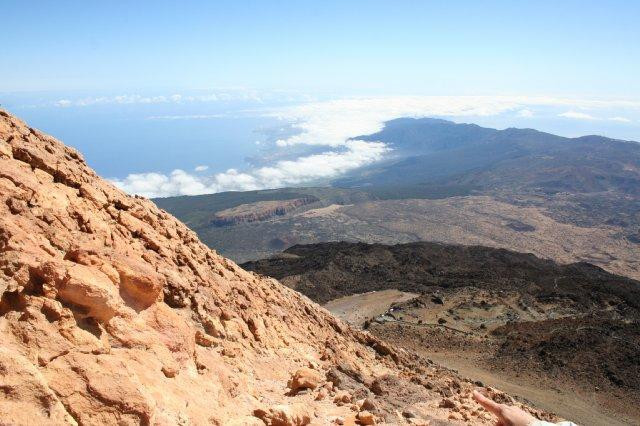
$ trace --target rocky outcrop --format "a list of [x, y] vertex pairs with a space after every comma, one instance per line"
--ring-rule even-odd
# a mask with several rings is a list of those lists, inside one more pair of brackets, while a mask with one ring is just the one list
[[[457, 401], [457, 408], [474, 423], [489, 423], [469, 397], [473, 385], [419, 357], [393, 349], [367, 334], [355, 331], [306, 298], [270, 279], [247, 272], [203, 245], [193, 232], [148, 200], [128, 196], [97, 176], [87, 165], [79, 153], [0, 110], [0, 372], [0, 418], [12, 424], [226, 425], [277, 424], [287, 425], [335, 422], [404, 422], [398, 408], [411, 408], [422, 420], [450, 418], [451, 410], [439, 406], [444, 394]], [[379, 377], [395, 377], [385, 381], [387, 392], [377, 395], [371, 391]], [[333, 397], [348, 394], [338, 405]]]
[[278, 216], [283, 216], [297, 209], [302, 206], [318, 202], [319, 198], [312, 196], [306, 196], [304, 197], [286, 200], [272, 201], [261, 201], [247, 204], [243, 204], [235, 207], [216, 212], [209, 224], [216, 227], [231, 226], [241, 223], [248, 223], [258, 221], [263, 221]]
[[292, 391], [295, 392], [302, 389], [315, 389], [323, 383], [322, 376], [316, 371], [310, 368], [301, 368], [294, 374], [289, 383], [289, 386]]
[[550, 298], [573, 304], [578, 312], [584, 313], [619, 305], [621, 312], [630, 309], [640, 314], [640, 281], [613, 274], [587, 263], [562, 264], [527, 253], [521, 253], [499, 248], [447, 244], [436, 242], [417, 242], [393, 245], [342, 242], [295, 245], [285, 250], [281, 255], [242, 264], [245, 269], [276, 278], [319, 303], [324, 303], [341, 297], [373, 291], [394, 289], [437, 297], [438, 291], [455, 288], [476, 287], [491, 291], [517, 292], [530, 299], [536, 299], [543, 303]]

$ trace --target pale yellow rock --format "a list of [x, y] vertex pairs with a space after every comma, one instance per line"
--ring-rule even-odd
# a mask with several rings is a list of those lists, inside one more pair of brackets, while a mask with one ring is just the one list
[[304, 367], [296, 371], [290, 380], [288, 385], [290, 389], [294, 391], [302, 389], [314, 389], [322, 384], [323, 378], [321, 374], [317, 371]]
[[272, 407], [267, 411], [258, 411], [258, 415], [268, 426], [303, 426], [310, 423], [312, 415], [309, 407], [303, 404], [296, 404], [292, 405], [277, 405]]
[[376, 424], [375, 417], [373, 414], [367, 411], [362, 411], [358, 413], [358, 419], [361, 425], [374, 425]]
[[344, 390], [339, 390], [334, 397], [334, 402], [339, 405], [349, 404], [352, 400], [352, 396], [348, 391]]
[[118, 289], [106, 275], [97, 269], [78, 264], [69, 267], [66, 271], [66, 275], [60, 278], [56, 283], [58, 297], [62, 300], [68, 303], [79, 306], [84, 308], [82, 315], [89, 317], [93, 317], [99, 321], [106, 322], [120, 311], [124, 311], [124, 306], [119, 294]]
[[0, 382], [3, 388], [3, 397], [0, 397], [0, 417], [2, 423], [10, 420], [11, 424], [33, 424], [34, 420], [43, 418], [42, 408], [46, 408], [48, 412], [47, 419], [52, 424], [78, 424], [66, 411], [60, 400], [49, 387], [46, 380], [35, 366], [31, 364], [29, 360], [17, 353], [0, 346]]

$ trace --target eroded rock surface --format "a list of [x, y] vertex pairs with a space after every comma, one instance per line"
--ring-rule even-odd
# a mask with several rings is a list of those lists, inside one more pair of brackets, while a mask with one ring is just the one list
[[[409, 421], [399, 414], [407, 409], [416, 414], [412, 422], [432, 420], [489, 423], [489, 419], [469, 397], [473, 384], [417, 356], [397, 350], [369, 335], [353, 330], [305, 297], [271, 280], [245, 271], [202, 244], [193, 232], [148, 200], [128, 196], [97, 176], [86, 164], [79, 153], [0, 110], [0, 404], [0, 419], [11, 424], [132, 424], [174, 425], [327, 424], [331, 422], [400, 423]], [[454, 409], [441, 406], [444, 397], [456, 403]], [[296, 394], [288, 387], [291, 377], [296, 377]]]
[[278, 216], [283, 216], [293, 211], [302, 206], [318, 202], [319, 198], [310, 196], [288, 200], [270, 201], [262, 201], [244, 204], [215, 213], [209, 224], [216, 227], [231, 226], [241, 223], [249, 223], [257, 221], [263, 221]]

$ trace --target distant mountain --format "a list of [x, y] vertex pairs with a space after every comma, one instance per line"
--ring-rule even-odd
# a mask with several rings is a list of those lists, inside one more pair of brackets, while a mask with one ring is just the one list
[[551, 194], [559, 192], [577, 192], [584, 193], [613, 191], [636, 196], [640, 195], [640, 143], [617, 140], [599, 136], [588, 136], [577, 138], [567, 138], [530, 129], [510, 129], [500, 130], [485, 128], [472, 124], [457, 124], [449, 121], [426, 118], [421, 119], [403, 118], [388, 122], [381, 132], [356, 138], [361, 140], [386, 142], [394, 149], [395, 158], [385, 163], [371, 166], [334, 182], [337, 187], [358, 187], [398, 185], [434, 185], [469, 186], [478, 191], [502, 190]]
[[425, 240], [462, 244], [477, 244], [533, 253], [562, 263], [586, 261], [618, 274], [640, 279], [640, 144], [597, 136], [566, 138], [530, 129], [490, 129], [471, 124], [457, 124], [446, 120], [402, 118], [388, 122], [381, 132], [356, 138], [383, 141], [393, 147], [393, 156], [387, 161], [361, 169], [349, 176], [336, 180], [331, 188], [290, 188], [156, 199], [155, 203], [178, 217], [195, 230], [206, 244], [239, 262], [262, 258], [296, 244], [306, 244], [330, 241], [344, 241], [392, 244]]

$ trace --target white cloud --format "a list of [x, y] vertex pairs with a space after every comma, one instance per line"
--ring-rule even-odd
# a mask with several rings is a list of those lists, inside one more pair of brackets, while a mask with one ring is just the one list
[[150, 120], [167, 120], [171, 121], [176, 120], [201, 120], [225, 118], [230, 116], [227, 114], [198, 114], [196, 115], [170, 115], [154, 116], [150, 116], [145, 119]]
[[518, 111], [517, 116], [525, 118], [530, 118], [534, 116], [534, 114], [531, 110], [527, 109], [520, 109], [522, 110]]
[[558, 116], [567, 118], [585, 120], [602, 120], [618, 122], [625, 123], [629, 123], [632, 121], [629, 119], [624, 117], [618, 116], [607, 118], [601, 118], [593, 116], [593, 115], [581, 112], [577, 112], [572, 110], [564, 113], [559, 114]]
[[[178, 93], [165, 95], [148, 96], [137, 94], [126, 94], [111, 96], [91, 96], [72, 100], [70, 99], [61, 99], [53, 102], [52, 105], [58, 107], [67, 107], [71, 106], [80, 107], [87, 107], [96, 105], [121, 104], [170, 104], [201, 103], [225, 101], [250, 101], [258, 103], [262, 103], [265, 97], [270, 98], [281, 96], [283, 95], [277, 92], [261, 94], [254, 90], [238, 88], [225, 90], [217, 90], [213, 92], [193, 95], [181, 94]], [[297, 99], [294, 95], [291, 100]]]
[[[400, 117], [472, 117], [497, 115], [510, 111], [517, 111], [526, 115], [537, 107], [555, 108], [596, 109], [623, 108], [640, 109], [640, 102], [628, 101], [585, 100], [565, 98], [513, 96], [406, 96], [398, 97], [355, 98], [309, 103], [280, 109], [267, 114], [292, 122], [303, 131], [296, 135], [276, 142], [281, 147], [299, 144], [341, 146], [348, 138], [377, 132], [382, 128], [385, 121]], [[590, 115], [573, 109], [559, 115], [565, 117], [579, 119], [596, 119]]]
[[72, 105], [72, 103], [70, 100], [66, 99], [60, 99], [54, 103], [55, 106], [62, 107], [67, 107]]
[[630, 123], [631, 121], [630, 119], [623, 117], [615, 116], [617, 117], [612, 117], [607, 120], [618, 122], [626, 123]]
[[329, 147], [327, 151], [319, 154], [303, 156], [294, 160], [281, 160], [272, 165], [245, 171], [230, 170], [210, 176], [192, 175], [182, 170], [175, 170], [168, 175], [156, 173], [133, 174], [113, 182], [127, 192], [152, 197], [179, 195], [189, 195], [234, 190], [251, 190], [304, 184], [318, 180], [334, 178], [349, 171], [381, 160], [389, 148], [381, 142], [368, 142], [349, 139], [361, 135], [374, 133], [382, 129], [384, 122], [397, 117], [416, 116], [486, 116], [522, 108], [522, 102], [514, 98], [472, 97], [387, 97], [383, 98], [356, 98], [308, 103], [267, 111], [264, 115], [279, 118], [299, 128], [300, 132], [278, 140], [275, 146], [285, 149], [290, 146], [299, 144]]
[[53, 102], [53, 105], [57, 107], [71, 107], [69, 106], [85, 107], [94, 105], [113, 104], [155, 104], [160, 103], [175, 102], [180, 99], [180, 95], [147, 97], [139, 95], [117, 95], [119, 96], [104, 97], [106, 96], [96, 97], [87, 97], [74, 100], [66, 99], [61, 99]]
[[199, 172], [205, 171], [208, 170], [209, 166], [203, 165], [199, 165], [194, 168], [194, 171]]
[[197, 96], [184, 96], [180, 94], [149, 96], [135, 95], [123, 94], [125, 95], [92, 97], [87, 97], [74, 100], [62, 99], [54, 102], [53, 106], [64, 107], [74, 106], [79, 107], [85, 107], [97, 105], [120, 104], [120, 105], [129, 104], [159, 104], [176, 103], [199, 102], [214, 102], [222, 99], [229, 100], [233, 98], [231, 95], [221, 95], [212, 94]]
[[72, 103], [75, 106], [79, 106], [83, 107], [87, 106], [107, 104], [156, 104], [173, 102], [174, 97], [180, 95], [163, 96], [165, 95], [155, 96], [127, 95], [118, 95], [111, 97], [89, 97], [80, 99]]
[[596, 120], [596, 117], [593, 116], [589, 114], [580, 112], [572, 111], [568, 111], [557, 115], [559, 116], [567, 118], [585, 120]]
[[486, 116], [499, 114], [522, 106], [517, 98], [499, 97], [449, 97], [441, 96], [423, 97], [419, 96], [411, 97], [399, 97], [355, 98], [303, 104], [277, 110], [267, 115], [291, 121], [302, 130], [299, 134], [277, 141], [277, 145], [281, 147], [299, 144], [341, 146], [351, 137], [374, 133], [381, 130], [384, 122], [394, 118], [403, 117], [447, 116]]
[[271, 166], [259, 168], [244, 173], [231, 168], [225, 172], [205, 177], [193, 175], [179, 169], [175, 170], [168, 175], [157, 173], [147, 173], [131, 174], [121, 180], [111, 180], [114, 184], [128, 193], [142, 195], [148, 197], [160, 197], [178, 195], [193, 195], [235, 190], [242, 191], [304, 184], [316, 180], [336, 177], [347, 171], [352, 170], [382, 159], [383, 154], [389, 150], [384, 143], [353, 140], [345, 143], [344, 148], [307, 156], [294, 160], [280, 161]]

